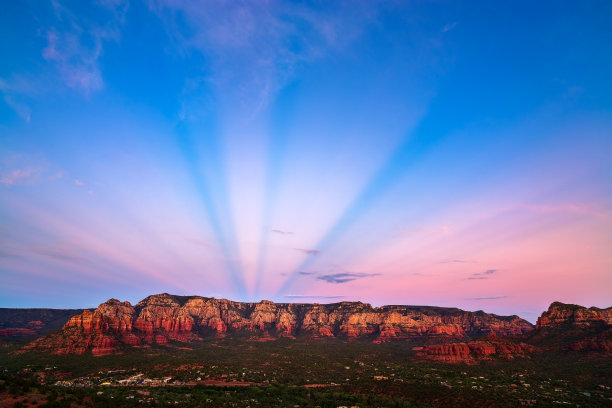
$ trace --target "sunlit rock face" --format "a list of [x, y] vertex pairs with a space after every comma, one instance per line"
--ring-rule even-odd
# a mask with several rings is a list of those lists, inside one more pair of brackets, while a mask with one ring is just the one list
[[49, 350], [55, 353], [83, 353], [89, 351], [95, 354], [106, 354], [117, 351], [126, 346], [143, 346], [149, 344], [164, 344], [174, 341], [186, 343], [198, 340], [204, 337], [247, 334], [251, 336], [305, 338], [317, 339], [336, 338], [351, 340], [361, 339], [377, 342], [420, 340], [430, 343], [440, 343], [454, 341], [466, 341], [486, 335], [519, 335], [533, 330], [533, 325], [517, 316], [499, 316], [482, 312], [467, 312], [459, 309], [418, 306], [385, 306], [378, 308], [359, 302], [343, 302], [332, 304], [278, 304], [265, 300], [258, 303], [246, 303], [194, 296], [175, 296], [167, 294], [149, 296], [134, 306], [129, 303], [112, 299], [102, 304], [94, 311], [87, 310], [71, 318], [61, 330], [39, 339], [28, 345], [26, 349]]
[[541, 328], [556, 326], [562, 324], [571, 324], [579, 326], [587, 326], [600, 323], [604, 323], [608, 325], [612, 325], [612, 308], [602, 309], [594, 307], [588, 308], [577, 305], [566, 304], [559, 302], [555, 302], [550, 305], [548, 310], [541, 315], [537, 322], [536, 327]]

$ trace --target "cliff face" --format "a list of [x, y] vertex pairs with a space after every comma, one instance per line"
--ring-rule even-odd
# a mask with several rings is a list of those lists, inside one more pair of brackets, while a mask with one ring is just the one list
[[419, 350], [417, 356], [424, 359], [455, 363], [460, 362], [470, 363], [495, 357], [512, 358], [519, 356], [527, 356], [535, 352], [585, 352], [609, 356], [612, 352], [612, 309], [587, 308], [580, 306], [554, 302], [538, 319], [536, 329], [528, 333], [513, 338], [499, 339], [492, 337], [482, 338], [472, 342], [462, 342], [433, 345], [428, 345]]
[[122, 344], [136, 346], [154, 343], [163, 344], [170, 340], [188, 342], [212, 335], [223, 336], [229, 333], [248, 333], [265, 336], [323, 338], [337, 337], [350, 339], [365, 338], [378, 342], [397, 340], [427, 339], [432, 342], [464, 341], [485, 335], [520, 335], [534, 329], [530, 323], [515, 316], [499, 316], [482, 312], [466, 312], [458, 309], [414, 306], [386, 306], [378, 308], [358, 302], [344, 302], [326, 305], [316, 304], [276, 304], [272, 302], [246, 303], [194, 296], [176, 296], [162, 294], [148, 297], [134, 306], [129, 303], [112, 299], [102, 304], [93, 312], [88, 310], [70, 319], [62, 330], [37, 340], [25, 348], [29, 350], [50, 350], [56, 353], [82, 353], [90, 350], [95, 354], [105, 354], [117, 351]]
[[612, 308], [601, 309], [594, 307], [588, 308], [576, 305], [553, 302], [537, 321], [536, 330], [528, 336], [532, 343], [555, 349], [586, 352], [596, 352], [606, 354], [612, 354]]
[[417, 356], [425, 359], [453, 363], [473, 363], [484, 359], [499, 358], [512, 359], [518, 357], [525, 357], [537, 350], [534, 346], [522, 342], [496, 338], [492, 335], [472, 342], [466, 342], [445, 344], [431, 345], [424, 346], [417, 354]]
[[588, 308], [576, 305], [566, 304], [559, 302], [553, 302], [550, 306], [548, 310], [541, 315], [537, 322], [536, 326], [538, 329], [543, 328], [552, 327], [564, 324], [580, 326], [590, 326], [596, 324], [612, 325], [612, 308], [601, 309], [594, 307]]

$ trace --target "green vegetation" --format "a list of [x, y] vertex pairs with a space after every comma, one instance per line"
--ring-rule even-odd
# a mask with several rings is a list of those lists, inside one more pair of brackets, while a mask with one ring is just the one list
[[24, 406], [147, 406], [308, 407], [369, 406], [392, 407], [463, 407], [486, 406], [494, 407], [579, 405], [583, 407], [612, 407], [612, 361], [611, 357], [591, 358], [586, 354], [537, 354], [531, 358], [511, 360], [493, 360], [474, 365], [423, 362], [414, 358], [413, 344], [403, 343], [375, 344], [364, 342], [345, 342], [337, 340], [311, 341], [282, 339], [268, 342], [235, 339], [211, 339], [185, 347], [181, 344], [126, 350], [121, 354], [98, 357], [73, 355], [53, 356], [33, 353], [15, 354], [16, 346], [7, 346], [0, 350], [0, 399], [10, 399]]

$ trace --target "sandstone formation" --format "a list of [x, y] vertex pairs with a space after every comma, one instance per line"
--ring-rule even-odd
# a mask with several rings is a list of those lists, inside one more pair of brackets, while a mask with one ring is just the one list
[[470, 342], [458, 342], [445, 344], [429, 345], [419, 349], [417, 356], [424, 359], [455, 363], [460, 362], [471, 363], [495, 357], [510, 358], [527, 356], [535, 352], [582, 352], [603, 354], [608, 355], [612, 354], [612, 309], [586, 308], [581, 306], [554, 302], [540, 317], [537, 322], [536, 329], [523, 335], [500, 339], [490, 336]]
[[529, 337], [532, 343], [544, 345], [551, 349], [586, 352], [595, 352], [607, 354], [612, 354], [612, 308], [601, 309], [594, 307], [588, 308], [577, 305], [555, 302], [550, 305], [548, 310], [541, 315], [537, 322], [536, 329]]
[[594, 324], [599, 324], [612, 325], [612, 308], [601, 309], [594, 307], [588, 308], [577, 305], [567, 304], [559, 302], [553, 302], [550, 306], [548, 310], [541, 315], [536, 324], [537, 329], [551, 327], [563, 324], [569, 324], [579, 326], [590, 326]]
[[510, 359], [527, 356], [538, 349], [534, 346], [521, 342], [508, 339], [501, 339], [494, 336], [487, 337], [470, 342], [430, 345], [423, 346], [416, 356], [426, 359], [451, 363], [472, 363], [486, 359], [490, 359], [494, 357]]
[[140, 346], [154, 343], [164, 344], [170, 341], [189, 342], [200, 339], [205, 336], [224, 336], [228, 334], [285, 337], [364, 339], [380, 342], [396, 340], [420, 340], [432, 343], [455, 341], [467, 341], [487, 335], [503, 336], [524, 334], [534, 329], [531, 324], [516, 316], [499, 316], [482, 312], [468, 312], [453, 308], [414, 306], [385, 306], [377, 308], [360, 302], [344, 302], [332, 304], [278, 304], [265, 300], [258, 303], [246, 303], [195, 296], [175, 296], [167, 294], [149, 296], [134, 306], [129, 303], [112, 299], [102, 304], [94, 311], [87, 310], [71, 318], [60, 331], [41, 338], [27, 346], [25, 350], [47, 350], [57, 353], [83, 353], [90, 350], [93, 354], [107, 354], [118, 350], [125, 345]]

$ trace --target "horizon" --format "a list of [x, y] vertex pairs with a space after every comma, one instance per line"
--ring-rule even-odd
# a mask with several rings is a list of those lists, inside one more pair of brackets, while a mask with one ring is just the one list
[[93, 308], [104, 301], [103, 292], [121, 299], [145, 298], [148, 293], [202, 293], [243, 302], [266, 298], [278, 303], [358, 300], [374, 305], [430, 305], [518, 316], [532, 322], [554, 301], [607, 309], [612, 291], [612, 52], [611, 2], [496, 4], [492, 3], [310, 2], [199, 2], [160, 0], [57, 1], [8, 3], [0, 18], [0, 96], [0, 307]]
[[[530, 320], [517, 314], [511, 314], [501, 315], [481, 309], [475, 310], [467, 310], [451, 306], [441, 306], [425, 304], [374, 304], [367, 302], [363, 302], [359, 300], [342, 300], [326, 299], [330, 302], [301, 302], [297, 301], [285, 302], [277, 302], [271, 301], [275, 304], [297, 304], [312, 305], [316, 304], [323, 305], [331, 305], [345, 303], [359, 303], [367, 305], [375, 309], [390, 306], [415, 307], [426, 307], [446, 309], [456, 309], [473, 313], [481, 312], [506, 317], [516, 316], [527, 321], [533, 325], [535, 325], [540, 315], [548, 310], [553, 304], [558, 303], [565, 305], [583, 307], [589, 309], [598, 309], [602, 310], [612, 308], [612, 306], [599, 308], [595, 306], [578, 305], [556, 301], [554, 301], [537, 316], [535, 320]], [[0, 307], [7, 309], [44, 309], [67, 310], [76, 310], [95, 309], [99, 306], [111, 300], [115, 300], [121, 303], [127, 302], [132, 306], [134, 306], [150, 297], [163, 295], [167, 295], [173, 297], [186, 297], [190, 298], [197, 297], [216, 300], [224, 300], [242, 303], [260, 303], [270, 301], [266, 299], [262, 299], [258, 301], [245, 302], [235, 301], [231, 299], [222, 298], [200, 295], [178, 295], [164, 292], [149, 295], [139, 300], [122, 300], [117, 298], [111, 297], [106, 300], [95, 307], [59, 308], [44, 308], [34, 307], [12, 308]]]

